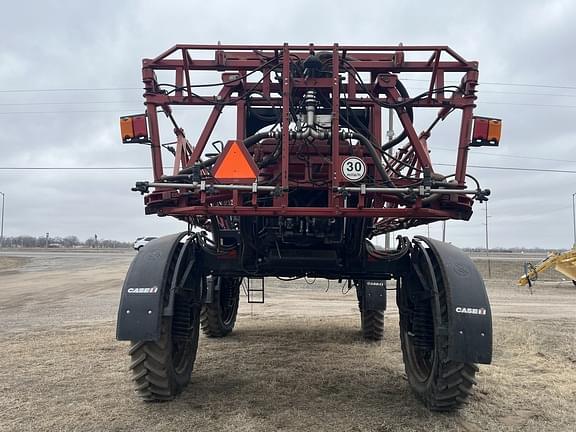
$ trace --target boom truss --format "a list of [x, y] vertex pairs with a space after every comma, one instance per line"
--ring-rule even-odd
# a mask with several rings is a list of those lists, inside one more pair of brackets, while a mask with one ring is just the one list
[[[154, 181], [137, 183], [135, 190], [145, 193], [146, 212], [172, 216], [200, 225], [209, 217], [236, 216], [366, 217], [374, 220], [371, 235], [447, 219], [470, 219], [473, 198], [484, 200], [489, 193], [477, 184], [471, 189], [466, 186], [467, 155], [470, 145], [498, 145], [500, 122], [493, 119], [479, 119], [472, 135], [479, 63], [466, 60], [447, 46], [367, 46], [311, 45], [293, 46], [285, 44], [256, 46], [232, 45], [177, 45], [155, 58], [143, 60], [143, 76], [148, 132], [123, 132], [124, 142], [147, 142], [151, 147]], [[258, 173], [253, 179], [219, 179], [213, 172], [219, 156], [206, 154], [211, 136], [224, 108], [229, 106], [236, 108], [235, 140], [256, 165]], [[431, 161], [427, 142], [435, 125], [455, 111], [461, 111], [460, 133], [455, 148], [457, 154], [455, 172], [449, 176], [438, 174]], [[184, 105], [213, 107], [195, 145], [189, 143], [171, 108]], [[382, 111], [394, 110], [404, 131], [392, 141], [383, 142]], [[411, 98], [399, 79], [402, 73], [423, 74], [427, 80], [427, 91]], [[420, 108], [437, 109], [436, 119], [420, 134], [413, 128], [414, 110]], [[167, 116], [172, 122], [176, 139], [170, 146], [161, 142], [158, 114]], [[345, 176], [344, 162], [351, 157], [364, 163], [365, 174], [359, 181]], [[207, 71], [222, 73], [220, 82], [210, 84], [197, 80]], [[167, 147], [174, 156], [171, 173], [164, 172], [163, 147]], [[310, 192], [306, 201], [291, 198], [299, 190]], [[459, 85], [446, 85], [447, 77], [458, 73]], [[159, 82], [158, 75], [168, 73], [172, 80]], [[421, 57], [417, 60], [408, 60], [409, 56]], [[219, 91], [206, 94], [211, 88]]]

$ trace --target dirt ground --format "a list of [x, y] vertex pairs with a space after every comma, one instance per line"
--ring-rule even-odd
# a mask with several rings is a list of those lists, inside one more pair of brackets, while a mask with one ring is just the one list
[[[403, 369], [398, 336], [398, 315], [390, 292], [384, 343], [368, 345], [361, 340], [355, 293], [343, 294], [341, 285], [320, 280], [311, 286], [302, 281], [288, 283], [269, 280], [264, 306], [242, 303], [236, 330], [230, 337], [220, 340], [202, 338], [191, 384], [175, 402], [145, 405], [133, 395], [128, 369], [127, 343], [114, 340], [116, 309], [122, 280], [134, 252], [109, 253], [63, 252], [0, 253], [0, 431], [196, 431], [268, 431], [272, 430], [355, 431], [576, 431], [576, 288], [568, 281], [562, 281], [552, 273], [539, 282], [533, 292], [515, 287], [513, 279], [523, 271], [521, 259], [496, 259], [491, 262], [491, 277], [487, 282], [494, 315], [495, 351], [493, 365], [480, 367], [479, 383], [469, 405], [455, 414], [430, 414], [411, 393]], [[487, 261], [479, 258], [478, 265], [483, 273], [487, 272]]]

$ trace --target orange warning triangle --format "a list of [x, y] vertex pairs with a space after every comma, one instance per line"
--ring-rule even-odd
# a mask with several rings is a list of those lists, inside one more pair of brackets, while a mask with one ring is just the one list
[[214, 167], [213, 174], [214, 178], [220, 181], [224, 181], [244, 183], [251, 183], [255, 181], [258, 175], [258, 168], [249, 152], [241, 141], [228, 141], [217, 161]]

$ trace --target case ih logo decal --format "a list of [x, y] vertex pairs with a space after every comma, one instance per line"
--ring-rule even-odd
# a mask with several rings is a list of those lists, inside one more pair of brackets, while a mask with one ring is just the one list
[[457, 313], [465, 314], [482, 315], [486, 315], [488, 311], [484, 308], [478, 308], [460, 307], [456, 307], [456, 309], [455, 309]]
[[154, 287], [138, 288], [128, 288], [127, 292], [130, 294], [154, 294], [158, 292], [158, 287], [156, 286], [152, 286]]

